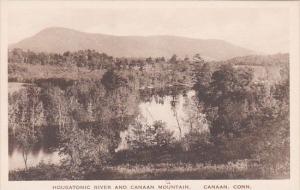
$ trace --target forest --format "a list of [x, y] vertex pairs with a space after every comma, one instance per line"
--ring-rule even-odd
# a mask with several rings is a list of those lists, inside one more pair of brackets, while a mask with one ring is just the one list
[[[289, 81], [289, 54], [244, 56], [222, 61], [206, 61], [198, 53], [191, 57], [179, 57], [175, 55], [168, 57], [149, 57], [145, 58], [127, 57], [114, 57], [92, 50], [83, 50], [59, 54], [42, 52], [38, 53], [19, 49], [13, 49], [8, 52], [9, 107], [8, 111], [9, 151], [11, 156], [15, 150], [20, 151], [24, 167], [10, 170], [9, 180], [93, 180], [108, 179], [112, 180], [135, 179], [287, 179], [290, 175]], [[143, 114], [143, 108], [153, 104], [157, 107], [168, 107], [173, 120], [170, 122], [152, 117], [152, 123]], [[30, 164], [30, 155], [41, 148], [49, 154], [57, 153], [59, 158], [58, 163], [44, 162]]]

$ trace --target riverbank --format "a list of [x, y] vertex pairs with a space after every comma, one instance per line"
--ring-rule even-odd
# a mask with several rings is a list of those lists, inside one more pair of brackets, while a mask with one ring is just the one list
[[[251, 168], [243, 163], [236, 163], [220, 164], [216, 165], [212, 164], [200, 164], [178, 163], [174, 164], [164, 163], [159, 164], [133, 165], [126, 165], [126, 164], [115, 166], [105, 166], [102, 170], [87, 174], [81, 179], [86, 180], [163, 180], [167, 179], [172, 180], [184, 180], [207, 179], [280, 179], [285, 179], [289, 178], [288, 174], [280, 172], [275, 173], [267, 172], [265, 168], [258, 165]], [[9, 180], [16, 181], [45, 180], [72, 180], [72, 177], [67, 170], [60, 166], [54, 165], [41, 164], [39, 165], [28, 169], [28, 171], [22, 170], [13, 171], [9, 172]]]

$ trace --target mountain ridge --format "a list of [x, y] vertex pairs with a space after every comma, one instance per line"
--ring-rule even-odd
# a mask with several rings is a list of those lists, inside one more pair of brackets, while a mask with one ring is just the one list
[[192, 56], [198, 53], [205, 58], [213, 60], [222, 60], [229, 59], [234, 57], [255, 54], [255, 52], [251, 50], [232, 44], [223, 40], [213, 39], [199, 39], [187, 37], [168, 35], [138, 36], [119, 36], [106, 34], [92, 33], [88, 33], [61, 27], [49, 27], [44, 29], [32, 36], [14, 44], [10, 45], [9, 49], [16, 48], [20, 48], [24, 50], [30, 50], [36, 52], [61, 53], [68, 51], [76, 51], [84, 49], [93, 49], [97, 51], [106, 53], [113, 56], [120, 57], [157, 57], [161, 56], [170, 57], [174, 54], [180, 57]]

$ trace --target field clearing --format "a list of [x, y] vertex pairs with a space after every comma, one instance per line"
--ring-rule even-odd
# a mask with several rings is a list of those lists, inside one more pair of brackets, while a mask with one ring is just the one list
[[266, 81], [270, 82], [275, 83], [281, 80], [281, 78], [282, 78], [280, 73], [281, 69], [280, 67], [275, 65], [267, 66], [260, 66], [242, 65], [236, 65], [235, 68], [239, 68], [243, 69], [244, 68], [248, 68], [252, 70], [253, 70], [254, 77], [253, 80], [256, 81]]
[[94, 70], [92, 71], [86, 68], [81, 68], [66, 66], [40, 65], [26, 64], [10, 63], [8, 67], [9, 77], [9, 81], [19, 81], [17, 82], [24, 81], [30, 81], [38, 79], [57, 78], [61, 78], [73, 80], [82, 79], [101, 79], [105, 71], [106, 70]]
[[26, 88], [24, 87], [29, 84], [24, 83], [14, 82], [9, 82], [8, 85], [8, 93], [11, 94], [20, 90], [24, 88]]

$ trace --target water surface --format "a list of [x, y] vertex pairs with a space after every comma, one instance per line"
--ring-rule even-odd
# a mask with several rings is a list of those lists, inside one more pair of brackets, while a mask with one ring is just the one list
[[[169, 95], [161, 97], [156, 96], [152, 96], [149, 101], [139, 103], [139, 112], [140, 110], [139, 118], [143, 123], [151, 125], [155, 121], [161, 120], [161, 121], [165, 122], [168, 129], [174, 132], [174, 136], [178, 137], [179, 133], [178, 125], [185, 126], [186, 110], [185, 105], [191, 100], [195, 93], [193, 90], [187, 92], [176, 96]], [[37, 150], [29, 152], [27, 163], [28, 167], [37, 166], [40, 162], [58, 164], [61, 159], [57, 152], [52, 152], [45, 148], [46, 147], [41, 146]], [[25, 167], [22, 154], [22, 150], [18, 149], [16, 146], [12, 145], [9, 156], [9, 170], [24, 169]], [[126, 139], [125, 141], [126, 130], [120, 134], [122, 140], [119, 146], [116, 151], [127, 148]], [[182, 127], [182, 132], [185, 133], [187, 128], [185, 127]]]

